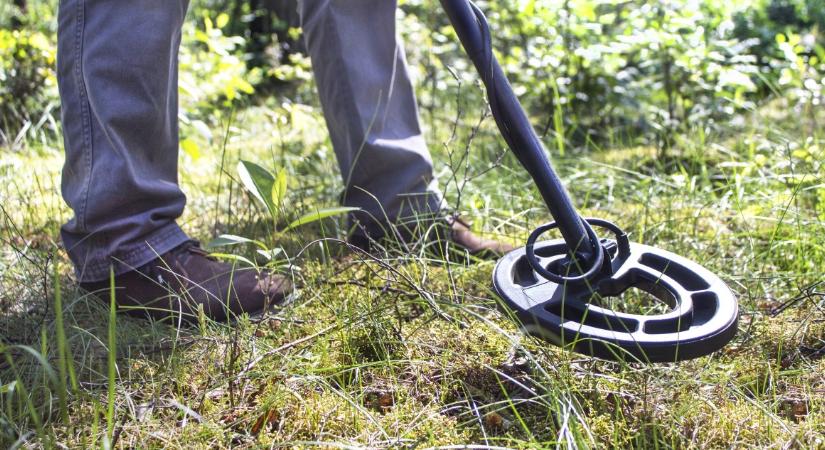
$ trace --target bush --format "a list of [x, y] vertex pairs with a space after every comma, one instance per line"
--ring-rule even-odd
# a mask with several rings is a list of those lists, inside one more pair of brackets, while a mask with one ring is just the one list
[[183, 28], [183, 40], [179, 57], [181, 104], [181, 110], [194, 112], [199, 110], [205, 112], [230, 106], [236, 101], [255, 92], [253, 85], [259, 81], [261, 76], [260, 70], [248, 71], [244, 59], [243, 49], [245, 41], [242, 37], [225, 35], [223, 31], [229, 20], [228, 14], [220, 14], [214, 20], [207, 15], [202, 16], [202, 29], [192, 21], [185, 21]]
[[[641, 0], [617, 3], [592, 0], [576, 0], [565, 2], [513, 1], [480, 3], [493, 28], [494, 46], [517, 91], [530, 107], [546, 116], [552, 111], [560, 111], [564, 115], [563, 128], [549, 123], [548, 129], [556, 128], [569, 140], [579, 143], [588, 141], [609, 142], [619, 135], [625, 140], [655, 141], [666, 146], [676, 133], [724, 120], [749, 105], [748, 95], [755, 90], [756, 65], [746, 46], [731, 40], [733, 8], [713, 0], [680, 0], [653, 3]], [[443, 19], [434, 31], [444, 35], [432, 38], [438, 44], [432, 47], [445, 64], [462, 69], [465, 56], [458, 50], [451, 30]], [[438, 7], [434, 0], [409, 1], [405, 8], [424, 22], [433, 22], [431, 10]]]
[[179, 115], [181, 126], [182, 150], [196, 159], [200, 152], [196, 141], [209, 142], [212, 138], [210, 127], [227, 115], [235, 105], [246, 99], [256, 91], [254, 85], [260, 81], [262, 74], [260, 69], [248, 69], [245, 60], [244, 48], [246, 42], [242, 37], [226, 35], [224, 31], [229, 23], [229, 15], [222, 13], [211, 18], [207, 11], [195, 10], [202, 14], [200, 21], [187, 20], [183, 25], [182, 36], [182, 43], [179, 55]]
[[56, 79], [54, 74], [55, 54], [54, 44], [45, 34], [36, 31], [0, 29], [0, 145], [10, 145], [21, 131], [31, 130], [44, 123], [57, 99]]
[[735, 36], [741, 40], [755, 38], [759, 40], [762, 54], [767, 55], [775, 48], [773, 41], [776, 34], [791, 32], [804, 34], [816, 30], [821, 44], [825, 43], [825, 38], [822, 34], [825, 29], [825, 4], [820, 0], [760, 0], [750, 7], [740, 12], [735, 15]]
[[768, 81], [776, 81], [781, 74], [774, 67], [775, 60], [788, 59], [776, 38], [779, 34], [804, 36], [805, 52], [808, 56], [820, 52], [825, 45], [825, 3], [820, 0], [762, 0], [747, 9], [736, 14], [734, 20], [735, 24], [734, 35], [738, 40], [744, 41], [748, 40], [753, 41], [752, 52], [757, 58]]

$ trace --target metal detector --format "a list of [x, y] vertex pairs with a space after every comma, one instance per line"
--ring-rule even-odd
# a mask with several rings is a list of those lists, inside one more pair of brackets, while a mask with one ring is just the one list
[[[506, 255], [497, 263], [493, 277], [494, 290], [517, 315], [525, 331], [561, 346], [585, 354], [611, 360], [651, 362], [669, 362], [699, 357], [720, 349], [732, 339], [737, 330], [738, 308], [736, 298], [720, 278], [695, 262], [658, 248], [631, 242], [621, 228], [607, 220], [583, 218], [578, 214], [564, 186], [552, 167], [541, 142], [513, 91], [492, 50], [492, 42], [486, 18], [479, 8], [469, 0], [440, 0], [465, 50], [477, 69], [486, 87], [492, 114], [507, 145], [531, 176], [555, 221], [533, 230], [525, 246]], [[669, 305], [669, 312], [657, 315], [630, 314], [606, 308], [599, 299], [619, 296], [634, 287]], [[557, 228], [564, 239], [538, 241], [544, 233]], [[609, 233], [610, 238], [599, 237], [594, 227]]]

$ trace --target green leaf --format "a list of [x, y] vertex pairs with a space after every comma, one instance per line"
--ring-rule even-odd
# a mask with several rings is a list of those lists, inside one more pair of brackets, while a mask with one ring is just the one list
[[191, 123], [192, 127], [196, 130], [201, 137], [208, 141], [212, 141], [213, 135], [208, 125], [204, 121], [200, 120], [193, 120]]
[[589, 0], [573, 0], [572, 4], [572, 8], [573, 12], [577, 17], [585, 19], [589, 21], [595, 21], [596, 19], [595, 5]]
[[271, 197], [273, 204], [282, 207], [286, 196], [287, 190], [287, 173], [286, 169], [282, 169], [278, 171], [276, 178], [272, 186]]
[[229, 15], [225, 13], [220, 13], [216, 19], [216, 21], [215, 25], [219, 28], [223, 28], [228, 24], [230, 19]]
[[206, 244], [205, 248], [209, 249], [227, 246], [250, 243], [254, 244], [262, 249], [266, 250], [266, 246], [260, 241], [234, 235], [227, 234], [223, 234]]
[[180, 147], [181, 145], [182, 150], [194, 160], [198, 160], [201, 155], [199, 148], [196, 142], [189, 138], [186, 138], [180, 142]]
[[524, 4], [521, 11], [520, 15], [524, 17], [530, 17], [534, 15], [535, 11], [535, 7], [536, 1], [534, 0], [527, 0]]
[[275, 179], [269, 171], [254, 163], [247, 161], [241, 160], [238, 165], [238, 171], [241, 181], [248, 192], [262, 203], [273, 217], [276, 210], [271, 195]]
[[232, 254], [222, 253], [210, 253], [210, 256], [230, 261], [235, 261], [243, 263], [248, 265], [252, 267], [256, 267], [256, 265], [250, 260], [242, 256]]
[[299, 226], [318, 221], [322, 219], [355, 211], [360, 210], [360, 208], [352, 207], [334, 207], [332, 208], [327, 208], [318, 210], [315, 212], [303, 216], [289, 224], [285, 231], [293, 229]]
[[269, 261], [276, 259], [279, 254], [283, 253], [283, 249], [279, 247], [280, 248], [275, 248], [270, 250], [264, 249], [260, 249], [256, 252]]

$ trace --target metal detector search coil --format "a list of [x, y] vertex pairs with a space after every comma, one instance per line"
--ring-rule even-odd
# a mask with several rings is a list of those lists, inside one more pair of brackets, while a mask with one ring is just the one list
[[[630, 243], [627, 254], [618, 251], [614, 241], [605, 240], [604, 244], [610, 248], [610, 275], [601, 278], [593, 284], [561, 284], [544, 280], [537, 274], [527, 259], [525, 248], [513, 251], [499, 261], [494, 272], [494, 289], [517, 314], [526, 331], [578, 352], [606, 359], [647, 362], [669, 362], [699, 357], [719, 349], [732, 339], [736, 332], [738, 310], [735, 298], [724, 282], [711, 272], [695, 263], [672, 253], [642, 244]], [[608, 309], [597, 305], [593, 298], [615, 297], [632, 288], [639, 289], [667, 303], [670, 311], [657, 315], [629, 314]], [[544, 241], [535, 246], [535, 255], [544, 266], [551, 266], [566, 259], [567, 247], [563, 240]]]
[[[666, 362], [694, 358], [711, 353], [727, 344], [737, 332], [738, 304], [732, 292], [719, 277], [693, 261], [654, 247], [629, 242], [627, 236], [618, 226], [601, 219], [582, 219], [550, 163], [540, 139], [535, 132], [492, 51], [492, 41], [486, 19], [480, 9], [469, 0], [440, 0], [463, 46], [485, 84], [492, 114], [507, 145], [530, 175], [555, 221], [539, 228], [532, 233], [525, 246], [506, 255], [497, 263], [493, 279], [495, 291], [516, 314], [527, 332], [578, 352], [606, 359], [648, 362]], [[657, 315], [630, 314], [609, 309], [597, 304], [599, 298], [619, 296], [630, 289], [639, 289], [667, 304], [670, 311]], [[552, 229], [558, 229], [564, 239], [539, 242], [539, 236]], [[593, 226], [611, 231], [615, 239], [602, 239], [593, 231]]]

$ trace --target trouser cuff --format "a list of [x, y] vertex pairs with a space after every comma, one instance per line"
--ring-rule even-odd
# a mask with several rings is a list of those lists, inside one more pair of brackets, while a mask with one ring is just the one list
[[108, 279], [110, 275], [110, 267], [114, 272], [115, 276], [137, 269], [149, 263], [190, 239], [174, 221], [145, 237], [142, 241], [120, 248], [113, 254], [96, 253], [93, 249], [84, 257], [76, 252], [69, 252], [76, 269], [76, 274], [78, 282], [98, 282]]
[[413, 234], [418, 230], [424, 229], [444, 216], [442, 195], [436, 189], [416, 194], [407, 194], [400, 211], [390, 212], [382, 210], [375, 212], [364, 209], [353, 214], [350, 218], [351, 231], [350, 240], [375, 240], [401, 233], [402, 237]]

